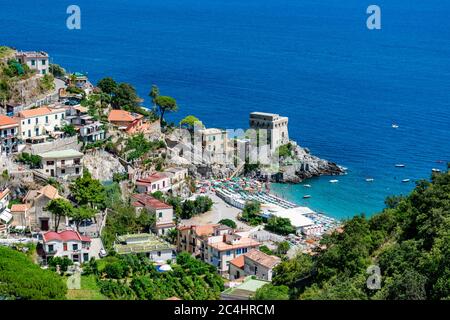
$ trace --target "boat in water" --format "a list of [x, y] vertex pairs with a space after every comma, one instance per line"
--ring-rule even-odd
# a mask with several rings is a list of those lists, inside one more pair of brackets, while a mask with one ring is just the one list
[[333, 179], [335, 180], [331, 180], [328, 182], [332, 183], [336, 183], [340, 180]]
[[307, 188], [311, 188], [311, 185], [309, 184], [304, 184], [303, 187]]
[[432, 172], [437, 173], [441, 172], [441, 170], [436, 168], [434, 168], [433, 167]]
[[396, 164], [395, 167], [399, 168], [403, 168], [406, 166], [403, 164]]
[[406, 183], [410, 182], [410, 179], [404, 179], [403, 178], [402, 183]]
[[392, 128], [396, 129], [400, 127], [396, 124], [392, 124]]
[[372, 178], [368, 178], [364, 180], [367, 182], [372, 182], [375, 180]]
[[311, 198], [311, 195], [304, 195], [303, 198], [306, 199]]

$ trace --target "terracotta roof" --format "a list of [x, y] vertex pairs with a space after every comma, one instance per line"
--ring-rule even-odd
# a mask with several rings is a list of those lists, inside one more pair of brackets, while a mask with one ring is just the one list
[[142, 115], [136, 116], [127, 111], [121, 110], [111, 110], [110, 114], [108, 116], [108, 121], [111, 122], [132, 122], [137, 119], [142, 118]]
[[268, 255], [258, 250], [251, 250], [251, 251], [244, 254], [243, 257], [245, 257], [259, 264], [268, 268], [272, 268], [280, 262], [281, 260], [279, 257]]
[[0, 199], [2, 199], [10, 193], [10, 190], [7, 188], [2, 191], [0, 191]]
[[143, 178], [137, 179], [136, 181], [136, 185], [147, 185], [167, 178], [167, 176], [161, 173], [155, 173], [150, 176]]
[[0, 116], [0, 127], [18, 126], [18, 122], [13, 118], [7, 116], [1, 115]]
[[225, 242], [222, 241], [214, 243], [210, 243], [209, 245], [215, 249], [219, 251], [223, 251], [241, 248], [248, 247], [256, 247], [260, 245], [260, 243], [250, 238], [241, 238], [237, 243], [233, 244], [229, 244]]
[[51, 185], [46, 185], [46, 186], [42, 188], [37, 192], [39, 193], [38, 197], [42, 195], [44, 195], [48, 198], [53, 200], [54, 199], [60, 198], [62, 197], [58, 194], [58, 190], [54, 187]]
[[241, 255], [237, 257], [230, 261], [230, 264], [232, 264], [241, 269], [245, 268], [244, 267], [244, 255]]
[[11, 207], [10, 211], [13, 212], [24, 212], [29, 209], [27, 204], [13, 204]]
[[67, 230], [59, 232], [50, 231], [43, 234], [43, 237], [44, 241], [84, 241], [91, 242], [90, 238], [85, 236], [81, 236], [77, 231]]
[[169, 209], [173, 208], [173, 207], [151, 196], [147, 194], [135, 194], [131, 196], [138, 201], [131, 204], [136, 207], [140, 207], [142, 206], [147, 207], [153, 209]]
[[61, 109], [51, 109], [47, 107], [40, 107], [38, 108], [20, 111], [19, 113], [19, 117], [21, 118], [25, 118], [41, 116], [51, 114], [57, 112], [64, 112], [63, 108]]
[[218, 224], [208, 224], [210, 225], [206, 225], [194, 226], [194, 231], [197, 236], [209, 236], [213, 234], [216, 227], [220, 225]]

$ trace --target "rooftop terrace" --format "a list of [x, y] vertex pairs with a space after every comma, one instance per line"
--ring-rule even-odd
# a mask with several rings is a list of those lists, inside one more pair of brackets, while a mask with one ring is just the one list
[[114, 246], [115, 251], [119, 254], [140, 253], [145, 253], [155, 251], [171, 250], [175, 250], [174, 246], [152, 234], [144, 233], [140, 234], [129, 234], [116, 237], [118, 241]]

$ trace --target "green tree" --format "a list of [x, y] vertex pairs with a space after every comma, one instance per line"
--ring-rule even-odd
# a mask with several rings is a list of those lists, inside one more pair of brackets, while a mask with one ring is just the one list
[[62, 127], [62, 131], [67, 135], [71, 136], [75, 136], [77, 134], [76, 127], [75, 129], [74, 125], [70, 124], [67, 124]]
[[57, 78], [62, 78], [65, 74], [66, 73], [65, 69], [60, 66], [61, 65], [55, 64], [50, 64], [49, 66], [49, 70], [52, 75]]
[[96, 214], [95, 210], [89, 207], [81, 206], [80, 206], [76, 208], [75, 207], [70, 217], [71, 218], [72, 218], [75, 223], [76, 227], [78, 231], [80, 226], [84, 221], [94, 218]]
[[120, 83], [117, 87], [115, 91], [111, 101], [113, 108], [117, 109], [121, 109], [132, 112], [137, 112], [141, 113], [142, 111], [139, 105], [141, 101], [134, 87], [127, 83]]
[[153, 106], [155, 109], [156, 105], [156, 99], [159, 95], [159, 89], [156, 85], [152, 85], [151, 89], [149, 93], [150, 98], [151, 97]]
[[263, 221], [262, 217], [260, 216], [261, 208], [260, 203], [257, 201], [247, 201], [244, 207], [242, 212], [241, 217], [242, 220], [247, 222], [251, 225], [258, 225], [262, 223]]
[[292, 226], [289, 218], [285, 218], [273, 216], [274, 217], [269, 218], [267, 225], [266, 224], [265, 229], [281, 235], [295, 234], [296, 230], [295, 227]]
[[164, 116], [165, 112], [176, 112], [178, 109], [178, 107], [175, 99], [169, 96], [157, 96], [155, 99], [155, 103], [159, 110], [161, 127], [163, 124]]
[[229, 219], [223, 219], [219, 221], [219, 224], [222, 224], [227, 226], [233, 229], [236, 229], [237, 225], [236, 224], [233, 220]]
[[290, 245], [288, 241], [283, 241], [279, 243], [278, 244], [277, 249], [277, 253], [281, 255], [282, 255], [286, 254], [289, 250], [290, 249]]
[[102, 209], [105, 207], [106, 197], [105, 187], [101, 184], [99, 180], [93, 179], [90, 173], [86, 170], [84, 170], [83, 175], [75, 180], [69, 187], [72, 194], [77, 202], [81, 206], [88, 206], [91, 208], [95, 208]]
[[111, 96], [112, 95], [115, 93], [118, 85], [117, 84], [111, 77], [106, 77], [102, 79], [97, 83], [97, 87], [101, 89], [102, 91], [103, 92]]
[[272, 284], [266, 284], [257, 290], [254, 297], [252, 298], [255, 300], [289, 300], [289, 288], [286, 286], [275, 286]]
[[45, 210], [51, 212], [51, 213], [53, 217], [54, 225], [54, 229], [57, 233], [59, 226], [62, 217], [69, 217], [73, 215], [74, 209], [74, 208], [71, 203], [67, 200], [63, 198], [58, 198], [50, 201], [45, 208]]
[[189, 130], [192, 131], [193, 131], [196, 126], [200, 128], [203, 128], [204, 126], [202, 122], [196, 117], [192, 115], [188, 115], [179, 122], [180, 126], [185, 127]]

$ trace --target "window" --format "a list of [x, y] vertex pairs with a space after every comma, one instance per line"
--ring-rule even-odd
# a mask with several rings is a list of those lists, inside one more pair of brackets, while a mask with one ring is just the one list
[[31, 119], [28, 119], [28, 124], [31, 124]]
[[61, 169], [61, 174], [65, 174], [65, 169]]
[[88, 253], [84, 253], [83, 256], [83, 262], [88, 262], [89, 260], [89, 254]]
[[31, 65], [34, 66], [35, 66], [35, 60], [31, 60]]
[[158, 257], [162, 256], [161, 255], [161, 251], [158, 251], [157, 254]]
[[47, 165], [54, 165], [54, 161], [47, 161]]
[[45, 122], [48, 123], [48, 116], [45, 116]]
[[31, 130], [28, 130], [28, 137], [31, 137]]
[[53, 252], [54, 250], [54, 245], [48, 245], [48, 250], [49, 252]]
[[247, 251], [247, 248], [243, 248], [242, 251], [244, 253], [248, 252]]
[[58, 119], [58, 115], [56, 113], [55, 118], [56, 119]]
[[78, 250], [78, 244], [74, 244], [73, 243], [72, 248], [74, 251]]
[[68, 249], [67, 243], [63, 243], [63, 250], [65, 251], [69, 250]]
[[240, 248], [236, 250], [236, 254], [241, 254], [242, 253], [242, 249]]
[[162, 212], [159, 212], [159, 218], [162, 218], [163, 214]]
[[40, 62], [42, 62], [42, 65], [46, 65], [46, 60], [44, 59]]
[[35, 123], [38, 124], [39, 122], [39, 118], [35, 118]]
[[226, 255], [229, 255], [227, 256], [231, 255], [231, 251], [228, 250], [226, 253]]

